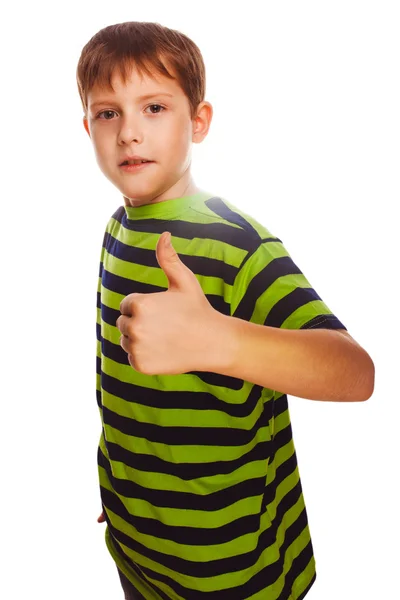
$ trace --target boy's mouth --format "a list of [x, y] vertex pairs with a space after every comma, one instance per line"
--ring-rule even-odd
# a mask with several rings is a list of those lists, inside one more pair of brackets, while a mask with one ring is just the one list
[[124, 161], [120, 166], [121, 169], [128, 172], [135, 172], [143, 169], [150, 164], [151, 164], [155, 161], [145, 161], [141, 162], [135, 161], [136, 162], [130, 161]]
[[120, 166], [128, 165], [138, 165], [148, 163], [154, 161], [144, 160], [127, 160], [120, 164]]

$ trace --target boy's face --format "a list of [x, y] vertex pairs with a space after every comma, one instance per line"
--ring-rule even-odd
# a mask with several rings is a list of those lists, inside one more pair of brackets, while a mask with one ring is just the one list
[[[102, 172], [123, 194], [126, 206], [137, 206], [191, 194], [197, 191], [191, 178], [190, 171], [192, 142], [200, 143], [207, 134], [212, 116], [212, 108], [209, 102], [200, 102], [194, 120], [190, 119], [190, 107], [188, 99], [175, 79], [170, 79], [158, 74], [151, 78], [144, 73], [141, 77], [134, 66], [125, 86], [117, 70], [114, 74], [112, 82], [115, 92], [104, 90], [96, 86], [88, 93], [88, 113], [84, 120], [84, 126], [92, 140], [97, 161]], [[136, 154], [152, 162], [133, 172], [124, 171], [120, 166], [126, 155]], [[143, 99], [139, 96], [152, 94], [149, 98]]]

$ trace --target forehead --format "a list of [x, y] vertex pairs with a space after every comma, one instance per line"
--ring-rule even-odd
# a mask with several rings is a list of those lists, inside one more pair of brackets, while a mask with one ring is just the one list
[[106, 98], [110, 98], [121, 95], [127, 94], [131, 97], [141, 98], [144, 96], [149, 97], [152, 95], [168, 94], [173, 98], [179, 98], [185, 95], [176, 79], [172, 79], [157, 72], [150, 68], [151, 76], [144, 71], [141, 72], [134, 66], [127, 68], [126, 73], [125, 82], [120, 71], [117, 67], [112, 74], [111, 81], [112, 89], [105, 85], [95, 84], [88, 94], [88, 101], [92, 104]]

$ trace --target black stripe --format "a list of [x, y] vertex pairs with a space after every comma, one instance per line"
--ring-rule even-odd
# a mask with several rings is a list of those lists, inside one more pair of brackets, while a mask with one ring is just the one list
[[[142, 568], [144, 567], [139, 568], [137, 564], [129, 557], [125, 553], [122, 549], [118, 542], [112, 534], [110, 525], [106, 516], [109, 527], [109, 531], [111, 542], [116, 552], [121, 558], [124, 562], [128, 564], [131, 569], [135, 572], [140, 580], [143, 580], [143, 573], [152, 573], [147, 569]], [[157, 587], [150, 581], [146, 578], [145, 581], [150, 588], [164, 600], [171, 600], [164, 592]]]
[[306, 288], [296, 287], [295, 289], [276, 302], [268, 314], [263, 325], [280, 328], [286, 319], [290, 317], [297, 309], [309, 303], [317, 300], [321, 300], [320, 296], [315, 291], [313, 288]]
[[204, 202], [208, 209], [214, 212], [218, 216], [226, 221], [240, 226], [246, 234], [246, 237], [250, 237], [256, 239], [260, 237], [256, 229], [240, 214], [232, 209], [219, 197], [214, 197]]
[[196, 494], [189, 492], [179, 492], [168, 490], [160, 490], [143, 487], [134, 482], [129, 480], [116, 478], [112, 473], [109, 462], [99, 447], [98, 450], [98, 464], [104, 468], [112, 486], [116, 493], [127, 498], [136, 498], [144, 500], [153, 506], [157, 507], [187, 509], [203, 511], [213, 511], [225, 508], [242, 499], [262, 495], [264, 491], [265, 480], [265, 476], [249, 479], [238, 483], [226, 489], [220, 490], [216, 492], [204, 495]]
[[100, 409], [102, 409], [102, 402], [101, 391], [97, 389], [96, 390], [96, 398], [97, 404]]
[[[267, 425], [262, 414], [252, 428], [248, 430], [231, 427], [195, 427], [164, 426], [137, 421], [133, 418], [122, 416], [103, 405], [103, 412], [104, 424], [114, 428], [125, 434], [146, 439], [152, 442], [166, 444], [172, 446], [176, 445], [207, 446], [243, 446], [248, 444], [254, 440], [259, 430]], [[201, 413], [196, 422], [201, 423]]]
[[[125, 297], [132, 293], [136, 293], [145, 294], [166, 291], [165, 287], [142, 282], [120, 276], [112, 273], [104, 268], [102, 278], [102, 286], [107, 289], [115, 293], [123, 295]], [[229, 315], [229, 303], [225, 301], [223, 295], [205, 293], [206, 298], [214, 309], [226, 315]], [[111, 308], [101, 303], [101, 317], [103, 321], [112, 326], [116, 326], [116, 320], [121, 314], [119, 310]], [[225, 283], [225, 276], [223, 279], [220, 272], [220, 277]]]
[[[209, 392], [205, 391], [192, 391], [189, 389], [183, 391], [175, 390], [165, 390], [155, 389], [121, 381], [101, 371], [101, 385], [104, 391], [108, 392], [128, 402], [136, 402], [144, 406], [150, 406], [154, 408], [165, 409], [188, 409], [202, 411], [211, 410], [221, 411], [229, 416], [243, 418], [247, 417], [252, 414], [260, 400], [263, 387], [256, 385], [253, 386], [245, 402], [240, 398], [238, 403], [233, 403], [225, 402], [217, 398]], [[271, 400], [267, 399], [264, 403], [266, 407]], [[243, 386], [243, 380], [232, 378], [240, 382]], [[199, 419], [201, 419], [201, 412], [199, 412]]]
[[274, 415], [276, 419], [280, 414], [281, 414], [285, 412], [289, 408], [288, 403], [287, 394], [283, 394], [283, 395], [279, 397], [274, 399]]
[[[219, 277], [223, 274], [225, 283], [232, 285], [237, 272], [237, 267], [231, 265], [222, 260], [205, 256], [192, 255], [181, 253], [179, 256], [182, 262], [193, 272], [200, 275]], [[116, 258], [132, 263], [139, 266], [156, 268], [160, 269], [154, 250], [126, 244], [109, 235], [106, 248], [108, 253]], [[204, 237], [208, 241], [212, 240], [209, 230], [213, 225], [205, 224], [206, 225], [186, 223], [191, 229], [186, 237], [185, 232], [179, 228], [179, 238], [187, 239], [200, 238]], [[160, 287], [154, 284], [135, 281], [138, 286], [142, 286], [144, 293], [147, 291], [160, 291]], [[232, 234], [232, 228], [228, 226], [224, 226], [231, 237]], [[215, 243], [220, 243], [221, 239], [214, 239]], [[118, 279], [125, 280], [124, 276]], [[123, 285], [123, 281], [118, 284]], [[174, 224], [178, 223], [174, 220]], [[239, 231], [235, 228], [235, 232]]]
[[343, 329], [347, 330], [347, 328], [341, 323], [337, 317], [331, 314], [327, 314], [325, 315], [319, 315], [315, 317], [301, 327], [301, 329]]
[[[299, 555], [294, 559], [290, 569], [285, 578], [285, 585], [278, 599], [279, 600], [287, 600], [292, 589], [293, 584], [299, 574], [303, 573], [313, 556], [313, 548], [311, 540], [309, 542]], [[298, 600], [303, 599], [312, 586], [316, 579], [316, 572], [307, 587], [298, 598]]]
[[[165, 230], [165, 223], [168, 223], [168, 229], [173, 237], [190, 240], [196, 238], [222, 244], [225, 243], [234, 246], [239, 249], [247, 251], [251, 250], [254, 246], [256, 237], [250, 238], [248, 232], [244, 229], [238, 227], [234, 227], [220, 221], [213, 223], [192, 222], [179, 219], [167, 219], [163, 221], [159, 219], [152, 219], [137, 221], [130, 221], [125, 214], [119, 222], [124, 228], [132, 230], [138, 235], [144, 230], [146, 234], [157, 234], [161, 235]], [[115, 250], [114, 245], [117, 240], [113, 237], [111, 232], [105, 243], [106, 250], [112, 254]], [[151, 250], [145, 250], [148, 254], [149, 258], [144, 260], [151, 260], [150, 254], [155, 252]], [[237, 224], [241, 217], [239, 216], [234, 223]], [[138, 256], [144, 258], [145, 254], [140, 253]], [[136, 250], [141, 250], [135, 245], [135, 257], [136, 255]], [[185, 256], [185, 258], [201, 258], [193, 256], [194, 257]], [[256, 234], [258, 241], [260, 236]], [[159, 267], [158, 262], [154, 266]], [[223, 266], [229, 266], [225, 262]]]
[[156, 538], [169, 540], [179, 544], [202, 546], [206, 546], [227, 543], [243, 535], [251, 533], [255, 533], [259, 530], [260, 516], [257, 514], [245, 516], [237, 519], [225, 525], [215, 528], [198, 528], [186, 526], [177, 526], [167, 525], [157, 520], [133, 515], [129, 513], [120, 499], [112, 492], [105, 488], [101, 487], [101, 498], [105, 507], [115, 513], [136, 529], [141, 533], [153, 536]]
[[196, 463], [192, 462], [180, 463], [169, 462], [153, 455], [136, 453], [133, 451], [125, 449], [117, 444], [107, 441], [107, 452], [111, 461], [120, 462], [130, 467], [144, 471], [154, 473], [161, 473], [170, 475], [186, 481], [219, 475], [231, 474], [241, 467], [252, 462], [263, 460], [267, 461], [270, 457], [271, 447], [271, 440], [258, 442], [255, 447], [235, 460], [217, 461], [206, 463]]
[[100, 357], [96, 355], [96, 374], [102, 375], [101, 374], [101, 357]]
[[296, 453], [294, 452], [289, 458], [276, 469], [275, 476], [273, 480], [269, 482], [265, 489], [263, 501], [262, 505], [262, 509], [265, 510], [268, 505], [275, 502], [277, 489], [280, 484], [288, 477], [293, 474], [297, 466]]
[[[290, 257], [284, 256], [285, 257], [275, 258], [250, 281], [245, 294], [241, 300], [234, 315], [247, 321], [250, 321], [256, 303], [259, 297], [280, 277], [291, 274], [303, 274]], [[295, 288], [295, 290], [284, 297], [276, 303], [269, 313], [266, 324], [272, 326], [279, 327], [286, 318], [296, 309], [303, 304], [295, 304], [301, 299], [292, 297], [292, 294], [298, 290], [303, 294], [303, 299], [305, 293], [308, 302], [320, 299], [317, 293], [311, 288]]]
[[[205, 371], [188, 371], [186, 374], [196, 375], [207, 384], [226, 388], [234, 390], [239, 390], [243, 388], [244, 384], [243, 380], [235, 377], [227, 376], [218, 373]], [[116, 362], [131, 367], [128, 359], [128, 355], [119, 343], [115, 344], [102, 337], [101, 342], [102, 355]], [[212, 400], [215, 406], [216, 401], [214, 396]], [[259, 387], [259, 394], [261, 394], [262, 387]], [[222, 407], [223, 401], [218, 401]], [[181, 391], [180, 396], [184, 395]], [[173, 392], [176, 394], [180, 392]]]

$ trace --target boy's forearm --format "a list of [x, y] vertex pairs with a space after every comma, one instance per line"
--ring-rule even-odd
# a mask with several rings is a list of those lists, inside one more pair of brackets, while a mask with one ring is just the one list
[[214, 332], [213, 337], [210, 341], [210, 371], [239, 378], [286, 394], [314, 400], [347, 401], [360, 401], [368, 399], [372, 394], [374, 386], [374, 364], [368, 354], [352, 339], [334, 330], [321, 329], [309, 330], [290, 330], [259, 325], [234, 317], [221, 315], [219, 332]]

